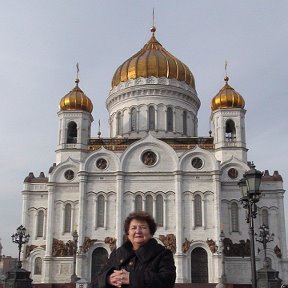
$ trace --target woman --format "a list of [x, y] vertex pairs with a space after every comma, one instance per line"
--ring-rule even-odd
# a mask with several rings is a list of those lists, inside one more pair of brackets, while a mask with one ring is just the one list
[[156, 240], [152, 238], [156, 230], [156, 224], [153, 218], [147, 212], [134, 212], [129, 214], [125, 221], [124, 226], [125, 233], [127, 237], [127, 241], [119, 248], [112, 252], [103, 273], [98, 276], [96, 282], [93, 287], [101, 288], [114, 287], [148, 288], [170, 288], [174, 287], [176, 275], [176, 270], [172, 252], [163, 246], [158, 244]]

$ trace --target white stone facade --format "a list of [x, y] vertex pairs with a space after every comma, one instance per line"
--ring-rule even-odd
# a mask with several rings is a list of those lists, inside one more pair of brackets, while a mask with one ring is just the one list
[[[59, 128], [55, 165], [50, 169], [47, 179], [43, 174], [36, 178], [31, 174], [24, 180], [23, 199], [23, 223], [31, 237], [23, 261], [25, 269], [30, 270], [34, 283], [53, 283], [70, 282], [70, 277], [73, 272], [72, 233], [75, 229], [79, 235], [76, 262], [76, 273], [78, 277], [91, 281], [91, 276], [99, 267], [95, 256], [97, 251], [106, 251], [109, 255], [114, 244], [118, 246], [123, 242], [123, 223], [126, 216], [131, 212], [138, 209], [147, 210], [152, 213], [159, 225], [155, 235], [159, 242], [173, 250], [177, 269], [177, 282], [197, 282], [195, 263], [205, 272], [199, 279], [204, 282], [217, 283], [223, 271], [222, 260], [218, 249], [221, 230], [225, 233], [225, 237], [235, 246], [227, 247], [232, 255], [225, 255], [225, 273], [228, 283], [250, 283], [250, 258], [246, 255], [240, 255], [245, 249], [235, 250], [241, 239], [245, 242], [249, 239], [247, 223], [245, 221], [245, 212], [240, 203], [241, 194], [237, 184], [248, 169], [245, 133], [245, 110], [240, 108], [215, 110], [211, 117], [212, 136], [198, 137], [198, 123], [197, 114], [200, 104], [196, 91], [180, 81], [151, 77], [138, 79], [120, 84], [111, 91], [106, 103], [110, 118], [111, 139], [91, 138], [92, 115], [85, 111], [62, 111], [58, 112]], [[262, 195], [258, 207], [258, 216], [255, 221], [256, 233], [260, 225], [268, 222], [270, 232], [276, 234], [273, 242], [269, 243], [267, 253], [273, 269], [278, 270], [282, 279], [288, 282], [288, 264], [287, 260], [283, 201], [284, 193], [281, 176], [266, 173], [261, 184]], [[77, 135], [75, 143], [67, 143], [67, 125], [72, 121], [77, 124]], [[225, 134], [225, 123], [229, 120], [235, 124], [235, 139], [227, 138]], [[261, 244], [256, 243], [257, 268], [262, 268], [263, 252]], [[167, 107], [171, 107], [173, 112], [172, 131], [167, 130]], [[149, 108], [152, 104], [155, 110], [154, 129], [149, 129]], [[121, 133], [117, 133], [117, 115], [121, 112]], [[131, 125], [131, 111], [136, 107], [136, 122]], [[153, 162], [145, 162], [147, 156]]]

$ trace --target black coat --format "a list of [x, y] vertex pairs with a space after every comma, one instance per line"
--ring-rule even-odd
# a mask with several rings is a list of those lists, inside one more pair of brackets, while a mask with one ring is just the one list
[[117, 270], [124, 269], [130, 272], [129, 278], [130, 280], [130, 285], [124, 285], [121, 287], [140, 288], [173, 288], [174, 286], [176, 275], [176, 270], [172, 252], [161, 245], [154, 239], [152, 238], [145, 244], [135, 251], [132, 249], [132, 245], [130, 241], [126, 241], [121, 247], [111, 253], [109, 260], [102, 273], [98, 276], [96, 281], [93, 286], [95, 288], [109, 288], [114, 286], [109, 285], [106, 280], [109, 275], [113, 273], [113, 270]]

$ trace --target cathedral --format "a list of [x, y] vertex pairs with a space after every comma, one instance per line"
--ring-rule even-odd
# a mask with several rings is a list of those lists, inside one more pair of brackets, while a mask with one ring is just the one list
[[[92, 282], [114, 248], [121, 245], [125, 239], [123, 228], [124, 219], [130, 212], [144, 210], [152, 214], [157, 223], [156, 240], [173, 251], [177, 272], [176, 283], [217, 283], [224, 275], [226, 283], [251, 283], [250, 248], [248, 225], [245, 219], [246, 211], [241, 204], [241, 193], [238, 184], [244, 173], [253, 166], [247, 156], [245, 125], [245, 98], [232, 88], [226, 74], [221, 90], [215, 86], [215, 95], [211, 95], [210, 135], [198, 136], [198, 112], [201, 102], [196, 91], [194, 75], [187, 66], [163, 47], [156, 38], [156, 28], [152, 26], [150, 39], [141, 50], [119, 65], [112, 78], [111, 87], [106, 102], [109, 118], [110, 138], [103, 138], [100, 132], [94, 138], [91, 134], [93, 102], [81, 89], [78, 73], [74, 88], [59, 101], [58, 128], [54, 163], [47, 172], [35, 176], [31, 171], [24, 181], [22, 222], [31, 236], [23, 254], [23, 267], [30, 271], [34, 283], [68, 283], [75, 269], [77, 277]], [[288, 281], [288, 266], [284, 212], [284, 198], [283, 179], [277, 171], [271, 174], [266, 169], [263, 173], [260, 189], [261, 193], [255, 221], [255, 232], [259, 234], [259, 227], [265, 224], [275, 236], [265, 250], [260, 242], [256, 242], [256, 269], [263, 268], [263, 261], [266, 253], [270, 267], [277, 271], [282, 281]], [[77, 242], [73, 241], [72, 234], [77, 235]]]

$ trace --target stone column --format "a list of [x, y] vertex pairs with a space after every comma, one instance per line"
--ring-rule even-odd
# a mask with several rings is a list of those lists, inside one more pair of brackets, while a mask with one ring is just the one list
[[157, 132], [159, 128], [158, 125], [158, 109], [155, 109], [155, 131]]
[[[221, 209], [222, 204], [221, 189], [220, 175], [219, 173], [215, 173], [212, 177], [213, 177], [214, 189], [215, 193], [214, 194], [214, 209], [215, 229], [215, 233], [213, 238], [218, 240], [220, 236], [221, 231], [222, 229], [224, 233], [224, 226], [222, 222], [221, 215], [222, 207]], [[221, 272], [224, 266], [225, 267], [226, 266], [219, 264], [222, 262], [218, 261], [218, 266], [221, 266], [221, 268], [217, 267], [214, 268], [214, 273], [216, 276], [216, 271], [218, 271], [218, 276], [219, 282], [220, 284], [222, 280], [221, 275], [224, 273], [225, 275], [225, 271]]]
[[280, 195], [278, 197], [278, 207], [279, 207], [278, 211], [279, 215], [278, 214], [279, 224], [279, 230], [278, 230], [280, 235], [278, 235], [279, 237], [280, 245], [283, 259], [287, 258], [287, 249], [286, 242], [285, 223], [285, 219], [284, 210], [285, 212], [284, 204], [284, 200], [283, 202], [284, 196], [284, 190], [282, 190]]
[[55, 191], [55, 183], [48, 182], [47, 186], [48, 188], [48, 205], [47, 212], [48, 216], [47, 216], [46, 241], [46, 250], [45, 255], [43, 261], [43, 275], [44, 273], [43, 279], [44, 283], [51, 283], [51, 275], [53, 259], [52, 254], [53, 236], [54, 232], [53, 229], [54, 217], [55, 209], [54, 205]]
[[195, 230], [195, 225], [196, 227], [195, 220], [195, 204], [194, 195], [192, 195], [191, 209], [192, 221], [192, 230]]
[[[78, 231], [77, 230], [79, 237], [78, 241], [80, 247], [83, 245], [86, 233], [85, 226], [87, 211], [87, 180], [88, 173], [85, 171], [81, 171], [78, 173], [79, 179], [79, 200]], [[84, 277], [85, 270], [84, 267], [83, 262], [83, 258], [81, 254], [82, 252], [78, 250], [80, 252], [79, 257], [76, 258], [76, 275], [81, 278]]]
[[116, 236], [115, 234], [117, 241], [116, 243], [117, 247], [120, 247], [123, 241], [122, 233], [123, 219], [123, 213], [122, 208], [123, 198], [124, 176], [123, 172], [118, 172], [117, 176], [116, 177], [116, 186], [117, 184], [116, 191]]
[[183, 259], [184, 255], [182, 251], [183, 236], [182, 231], [183, 233], [183, 229], [182, 208], [182, 187], [181, 183], [182, 179], [182, 176], [179, 171], [177, 173], [176, 171], [175, 184], [175, 208], [176, 230], [176, 244], [175, 263], [177, 268], [176, 275], [177, 273], [176, 283], [184, 283], [183, 266]]
[[204, 198], [204, 194], [202, 200], [201, 198], [202, 204], [202, 211], [201, 209], [202, 217], [202, 225], [204, 230], [205, 230], [207, 225], [206, 218], [206, 213], [205, 215], [206, 210], [204, 209], [206, 209], [205, 204], [206, 200]]
[[97, 196], [94, 200], [94, 205], [93, 209], [94, 217], [94, 221], [95, 221], [94, 225], [95, 231], [98, 227], [98, 216], [97, 212], [98, 208], [98, 200]]
[[[167, 213], [167, 204], [168, 206], [167, 202], [166, 195], [165, 198], [162, 200], [164, 201], [163, 206], [164, 206], [163, 209], [163, 227], [166, 231], [167, 227], [167, 216], [168, 218]], [[155, 214], [156, 216], [156, 211]]]
[[107, 225], [108, 209], [108, 202], [107, 195], [104, 200], [104, 214], [105, 212], [104, 217], [104, 229], [107, 229]]

